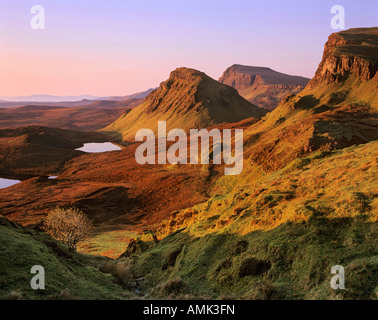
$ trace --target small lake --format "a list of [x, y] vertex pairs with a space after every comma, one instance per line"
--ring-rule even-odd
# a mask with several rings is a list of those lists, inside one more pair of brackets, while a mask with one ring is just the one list
[[6, 188], [16, 184], [22, 181], [17, 180], [9, 179], [0, 178], [0, 189]]
[[97, 153], [104, 152], [121, 150], [122, 149], [118, 146], [114, 145], [115, 144], [108, 142], [104, 142], [106, 143], [85, 143], [83, 147], [75, 149], [77, 150], [89, 153]]

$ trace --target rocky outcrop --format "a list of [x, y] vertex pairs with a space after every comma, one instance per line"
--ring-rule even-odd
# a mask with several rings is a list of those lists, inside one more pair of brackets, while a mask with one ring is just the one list
[[370, 28], [368, 29], [352, 29], [330, 35], [324, 49], [323, 57], [314, 77], [309, 83], [309, 88], [311, 89], [317, 86], [321, 83], [339, 83], [346, 80], [351, 73], [364, 82], [373, 79], [378, 82], [377, 69], [378, 71], [378, 28]]
[[245, 154], [250, 154], [250, 160], [258, 164], [267, 171], [274, 171], [284, 167], [294, 160], [316, 151], [326, 151], [348, 147], [357, 144], [367, 143], [378, 139], [378, 83], [377, 62], [378, 28], [360, 28], [332, 34], [325, 45], [323, 58], [315, 75], [306, 88], [296, 95], [290, 95], [283, 99], [277, 108], [271, 112], [263, 119], [245, 132], [246, 136], [250, 135], [246, 144]]

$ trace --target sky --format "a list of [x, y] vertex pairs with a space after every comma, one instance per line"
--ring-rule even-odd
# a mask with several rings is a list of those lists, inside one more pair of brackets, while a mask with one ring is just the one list
[[[170, 72], [178, 67], [190, 67], [204, 72], [217, 80], [227, 68], [234, 64], [269, 67], [280, 72], [312, 78], [321, 59], [324, 45], [330, 33], [341, 31], [331, 29], [331, 6], [342, 5], [345, 10], [345, 28], [378, 26], [378, 0], [322, 0], [314, 1], [294, 0], [282, 1], [270, 0], [91, 0], [0, 0], [0, 96], [14, 96], [40, 94], [65, 95], [123, 96], [156, 87], [168, 77]], [[31, 21], [35, 14], [30, 11], [35, 4], [43, 6], [45, 13], [45, 29], [32, 30]]]

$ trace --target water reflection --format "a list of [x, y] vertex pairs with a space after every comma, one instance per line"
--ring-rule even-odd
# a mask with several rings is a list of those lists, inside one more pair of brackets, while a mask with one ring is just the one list
[[114, 145], [115, 144], [108, 142], [104, 142], [106, 143], [85, 143], [83, 147], [75, 149], [77, 150], [89, 153], [97, 153], [104, 152], [121, 150], [122, 149], [118, 146]]
[[22, 181], [18, 180], [8, 179], [0, 178], [0, 189], [6, 188], [16, 184]]

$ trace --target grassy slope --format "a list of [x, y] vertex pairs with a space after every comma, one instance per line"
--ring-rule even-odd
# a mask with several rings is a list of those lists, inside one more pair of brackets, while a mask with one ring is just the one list
[[[175, 213], [163, 226], [159, 237], [164, 239], [156, 246], [145, 235], [141, 243], [132, 257], [122, 258], [110, 264], [107, 269], [123, 279], [126, 285], [131, 285], [130, 279], [142, 276], [146, 297], [183, 297], [187, 294], [196, 297], [218, 297], [225, 294], [239, 298], [284, 299], [288, 298], [311, 299], [362, 299], [377, 298], [378, 256], [377, 224], [378, 216], [377, 160], [378, 142], [331, 152], [318, 152], [306, 158], [296, 160], [278, 173], [265, 174], [253, 168], [247, 169], [238, 183], [231, 177], [225, 177], [220, 181], [211, 200], [198, 206]], [[330, 288], [330, 268], [338, 264], [344, 265], [346, 272], [346, 291], [335, 291]], [[244, 275], [247, 266], [253, 269], [254, 263], [251, 257], [263, 261], [248, 275]], [[264, 262], [271, 266], [264, 269]]]
[[358, 143], [364, 143], [377, 139], [378, 135], [377, 124], [378, 92], [375, 81], [362, 82], [352, 74], [343, 84], [322, 84], [313, 89], [306, 88], [296, 96], [289, 96], [282, 101], [278, 107], [244, 132], [245, 140], [245, 153], [249, 160], [262, 166], [269, 171], [280, 169], [295, 159], [307, 155], [316, 150], [340, 149]]
[[317, 105], [327, 105], [332, 107], [340, 105], [351, 104], [367, 105], [376, 111], [378, 110], [378, 91], [377, 82], [372, 81], [362, 82], [352, 73], [344, 83], [321, 84], [313, 89], [305, 88], [298, 96], [302, 97], [311, 94], [314, 98], [319, 100]]
[[[280, 171], [267, 174], [252, 166], [246, 169], [240, 177], [230, 176], [225, 176], [220, 179], [215, 187], [213, 197], [207, 202], [175, 214], [164, 223], [165, 227], [161, 229], [161, 235], [166, 235], [180, 228], [189, 226], [196, 236], [218, 231], [244, 234], [252, 230], [265, 230], [272, 229], [289, 221], [299, 221], [306, 220], [315, 213], [323, 214], [330, 218], [353, 217], [365, 213], [371, 222], [378, 222], [378, 186], [377, 182], [378, 170], [377, 162], [378, 152], [378, 142], [374, 141], [365, 145], [351, 147], [337, 151], [317, 152], [305, 158], [297, 159]], [[218, 223], [208, 223], [209, 219]]]
[[366, 82], [361, 82], [352, 74], [345, 83], [339, 84], [322, 84], [313, 89], [307, 87], [295, 96], [282, 100], [280, 106], [270, 113], [269, 113], [259, 122], [246, 131], [246, 135], [254, 135], [268, 130], [272, 130], [272, 127], [277, 124], [282, 123], [282, 127], [303, 122], [312, 115], [320, 113], [334, 108], [338, 108], [343, 105], [351, 105], [356, 104], [360, 106], [365, 106], [376, 111], [378, 110], [378, 95], [377, 84], [372, 81]]
[[[271, 231], [256, 231], [243, 236], [227, 233], [213, 233], [200, 238], [190, 237], [186, 231], [169, 236], [155, 246], [143, 253], [114, 262], [108, 268], [122, 279], [132, 288], [132, 278], [142, 278], [142, 293], [147, 298], [183, 298], [187, 297], [198, 298], [219, 298], [223, 296], [241, 299], [376, 299], [378, 290], [376, 280], [378, 275], [377, 224], [369, 223], [357, 218], [344, 218], [328, 219], [314, 216], [306, 222], [285, 224]], [[346, 290], [334, 291], [330, 286], [331, 275], [330, 270], [333, 265], [343, 265], [346, 273]], [[269, 266], [261, 268], [257, 263], [263, 263]]]
[[[30, 229], [25, 229], [18, 225], [12, 224], [4, 218], [0, 217], [0, 299], [118, 299], [125, 295], [124, 290], [116, 282], [114, 278], [99, 271], [97, 267], [107, 261], [101, 257], [86, 256], [68, 251], [63, 245], [59, 244], [47, 236]], [[46, 290], [33, 290], [30, 286], [30, 282], [33, 276], [30, 272], [33, 265], [42, 265], [45, 269]]]

